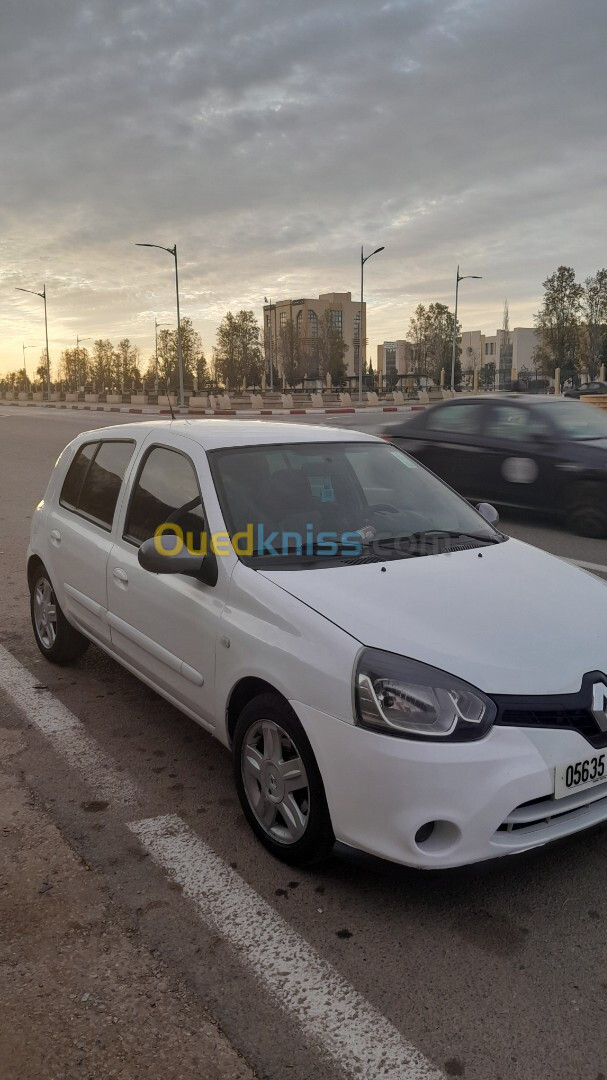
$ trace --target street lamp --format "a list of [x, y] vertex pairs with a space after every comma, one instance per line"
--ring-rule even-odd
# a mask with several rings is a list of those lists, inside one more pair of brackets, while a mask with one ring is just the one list
[[452, 349], [451, 380], [451, 390], [455, 392], [455, 368], [457, 344], [457, 323], [458, 301], [458, 297], [459, 281], [467, 279], [475, 279], [479, 280], [483, 277], [479, 275], [460, 275], [458, 264], [456, 278], [455, 305], [454, 325]]
[[47, 373], [47, 390], [49, 401], [50, 399], [51, 386], [50, 373], [50, 361], [48, 343], [47, 301], [45, 284], [43, 287], [43, 291], [39, 292], [19, 287], [15, 287], [17, 291], [23, 291], [23, 292], [38, 296], [43, 299], [44, 303], [45, 325], [46, 349]]
[[37, 347], [37, 345], [30, 345], [22, 344], [23, 354], [23, 368], [25, 376], [26, 388], [29, 382], [27, 374], [26, 366], [25, 349]]
[[177, 245], [176, 244], [171, 248], [156, 244], [146, 243], [138, 243], [134, 246], [143, 246], [157, 248], [166, 251], [174, 257], [175, 263], [176, 296], [177, 320], [178, 367], [179, 375], [179, 406], [184, 408], [184, 379], [182, 349], [180, 321], [179, 291], [178, 274]]
[[159, 322], [155, 317], [155, 391], [158, 392], [159, 386], [159, 374], [158, 351], [158, 336], [157, 332], [158, 326], [167, 326], [171, 324], [167, 322]]
[[270, 391], [273, 392], [273, 370], [272, 347], [272, 321], [271, 317], [272, 313], [272, 301], [265, 297], [264, 298], [265, 303], [269, 305], [270, 310], [269, 319], [269, 355], [270, 377]]
[[[361, 246], [361, 297], [360, 308], [359, 331], [359, 381], [358, 404], [362, 405], [363, 373], [363, 309], [364, 287], [364, 264], [374, 255], [384, 250], [384, 246], [379, 247], [365, 257], [363, 250], [363, 246]], [[365, 348], [366, 346], [366, 335], [365, 337]]]

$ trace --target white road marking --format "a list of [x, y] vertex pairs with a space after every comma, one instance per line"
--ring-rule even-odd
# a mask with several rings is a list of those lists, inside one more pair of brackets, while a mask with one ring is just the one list
[[607, 565], [603, 565], [585, 561], [561, 557], [566, 561], [581, 568], [600, 573], [607, 574]]
[[129, 827], [145, 849], [196, 904], [204, 921], [223, 936], [236, 950], [242, 963], [250, 967], [267, 992], [287, 1011], [294, 1015], [302, 1030], [330, 1055], [350, 1080], [444, 1080], [444, 1075], [399, 1034], [396, 1028], [371, 1005], [233, 870], [176, 815], [167, 815], [131, 823]]
[[137, 801], [137, 791], [135, 785], [118, 768], [111, 758], [87, 733], [81, 721], [62, 704], [52, 693], [45, 689], [35, 689], [42, 684], [0, 644], [0, 689], [5, 691], [17, 709], [40, 730], [58, 752], [82, 775], [93, 792], [107, 800], [130, 804]]

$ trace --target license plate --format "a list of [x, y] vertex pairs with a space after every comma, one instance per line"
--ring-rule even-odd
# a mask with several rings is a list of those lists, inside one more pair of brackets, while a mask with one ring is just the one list
[[569, 763], [557, 766], [555, 772], [555, 789], [554, 798], [558, 799], [607, 781], [607, 752], [602, 752], [573, 763]]

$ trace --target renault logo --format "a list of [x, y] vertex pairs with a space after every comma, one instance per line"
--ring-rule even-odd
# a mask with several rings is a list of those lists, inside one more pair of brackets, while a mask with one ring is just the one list
[[595, 719], [602, 732], [607, 732], [607, 685], [604, 683], [597, 683], [593, 685], [592, 704], [592, 712]]

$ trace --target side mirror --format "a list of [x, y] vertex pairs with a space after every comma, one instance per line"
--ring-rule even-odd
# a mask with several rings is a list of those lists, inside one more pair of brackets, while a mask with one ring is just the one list
[[165, 533], [162, 537], [162, 550], [158, 550], [154, 536], [142, 543], [138, 550], [138, 561], [144, 570], [157, 574], [182, 574], [196, 578], [211, 586], [215, 586], [218, 578], [218, 568], [216, 555], [210, 552], [205, 555], [193, 554], [183, 545], [179, 549], [177, 536]]
[[499, 523], [499, 514], [497, 510], [493, 505], [486, 502], [482, 502], [477, 505], [476, 509], [488, 524], [495, 526]]

